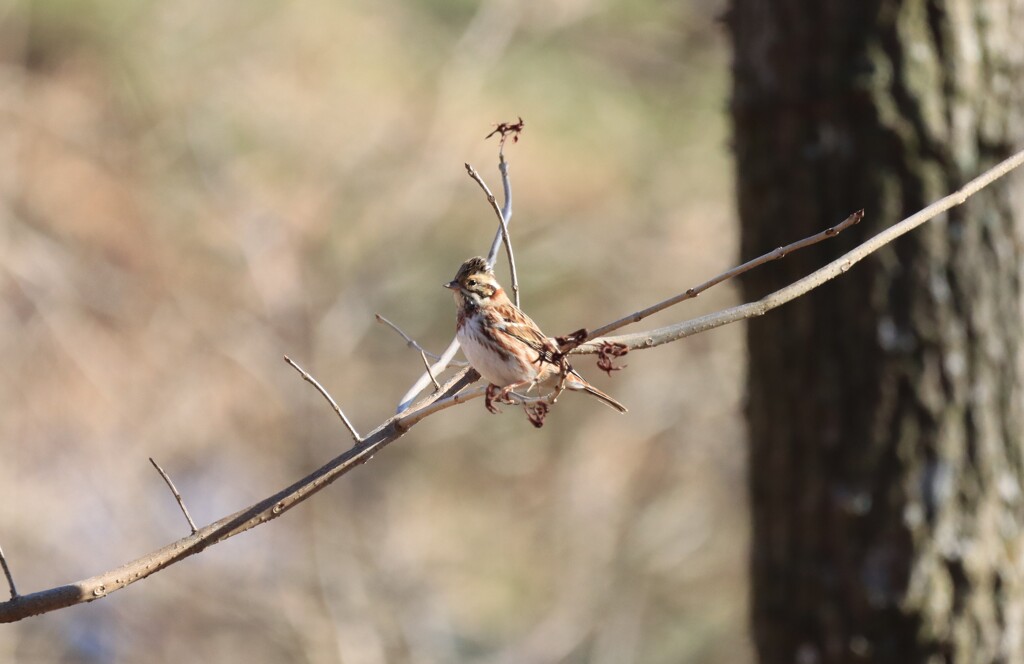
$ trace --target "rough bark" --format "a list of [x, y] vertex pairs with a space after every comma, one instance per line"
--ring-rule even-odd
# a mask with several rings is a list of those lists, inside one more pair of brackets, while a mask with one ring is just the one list
[[[767, 664], [854, 662], [1024, 662], [1024, 456], [1022, 402], [1021, 230], [1024, 183], [1016, 175], [888, 248], [837, 281], [749, 325], [750, 486], [752, 505], [752, 623], [759, 657]], [[1024, 145], [1024, 0], [733, 0], [728, 19], [735, 47], [733, 111], [743, 255], [749, 257], [820, 229], [864, 206], [866, 221], [837, 241], [847, 246], [938, 198]], [[831, 244], [802, 252], [743, 281], [747, 299], [755, 298], [817, 267], [840, 248]]]

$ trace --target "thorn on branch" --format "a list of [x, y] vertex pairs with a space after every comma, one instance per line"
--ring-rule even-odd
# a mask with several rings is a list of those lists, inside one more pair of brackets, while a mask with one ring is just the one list
[[161, 476], [172, 493], [188, 523], [191, 529], [192, 534], [195, 534], [198, 530], [186, 507], [182, 497], [169, 476], [153, 458], [149, 457], [151, 463]]
[[616, 366], [614, 360], [625, 355], [629, 352], [629, 348], [625, 344], [619, 343], [603, 342], [598, 352], [598, 356], [597, 367], [604, 371], [610, 376], [613, 371], [619, 371], [628, 365]]

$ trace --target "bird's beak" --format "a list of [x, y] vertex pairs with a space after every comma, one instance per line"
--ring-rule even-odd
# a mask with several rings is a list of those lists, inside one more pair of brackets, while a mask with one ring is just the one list
[[443, 287], [452, 290], [457, 290], [459, 289], [459, 285], [457, 281], [454, 280], [443, 285]]

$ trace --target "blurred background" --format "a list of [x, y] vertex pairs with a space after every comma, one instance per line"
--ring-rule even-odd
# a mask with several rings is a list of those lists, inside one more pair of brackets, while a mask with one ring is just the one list
[[[373, 318], [383, 314], [436, 352], [453, 336], [454, 303], [442, 287], [465, 257], [485, 253], [496, 228], [492, 211], [462, 166], [471, 161], [497, 191], [496, 140], [483, 140], [496, 122], [525, 118], [523, 138], [507, 148], [515, 194], [512, 229], [525, 308], [550, 335], [598, 325], [684, 290], [738, 261], [726, 114], [729, 60], [719, 1], [548, 0], [306, 1], [0, 0], [0, 541], [23, 594], [104, 572], [187, 534], [185, 520], [146, 458], [153, 456], [171, 474], [200, 526], [267, 496], [340, 454], [351, 442], [321, 397], [281, 360], [285, 352], [319, 378], [363, 432], [385, 419], [422, 370], [420, 357]], [[631, 409], [624, 417], [587, 399], [567, 395], [538, 431], [516, 409], [489, 416], [479, 401], [440, 413], [299, 509], [99, 601], [0, 627], [0, 661], [475, 662], [747, 662], [747, 520], [741, 392], [742, 329], [733, 326], [625, 358], [628, 368], [607, 379], [587, 357], [577, 367]], [[737, 293], [727, 284], [643, 324], [652, 327], [734, 304]]]

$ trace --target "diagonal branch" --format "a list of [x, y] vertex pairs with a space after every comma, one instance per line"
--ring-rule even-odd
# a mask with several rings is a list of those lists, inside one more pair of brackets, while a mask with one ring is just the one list
[[473, 370], [467, 368], [446, 384], [443, 390], [410, 408], [406, 414], [393, 416], [364, 438], [362, 442], [302, 479], [263, 500], [202, 528], [196, 532], [113, 570], [73, 583], [25, 595], [18, 595], [0, 605], [0, 623], [14, 622], [30, 616], [96, 600], [144, 578], [216, 544], [280, 516], [317, 493], [343, 475], [367, 461], [387, 445], [399, 438], [424, 417], [468, 400], [457, 393], [479, 377]]
[[[744, 319], [756, 317], [799, 297], [848, 271], [852, 266], [893, 241], [952, 208], [963, 204], [969, 197], [1024, 164], [1024, 149], [1003, 161], [954, 192], [881, 232], [830, 263], [803, 278], [756, 301], [657, 329], [628, 335], [594, 338], [570, 351], [576, 354], [599, 353], [602, 343], [620, 343], [634, 350], [654, 347]], [[603, 333], [622, 327], [644, 317], [639, 313], [597, 329]]]
[[819, 233], [776, 249], [761, 256], [729, 270], [711, 279], [680, 294], [589, 332], [587, 338], [592, 339], [606, 335], [610, 332], [639, 321], [663, 310], [687, 300], [695, 298], [701, 293], [718, 284], [741, 275], [757, 267], [782, 258], [794, 251], [808, 247], [836, 236], [844, 230], [860, 222], [864, 215], [864, 210], [859, 210], [848, 217], [842, 222]]

